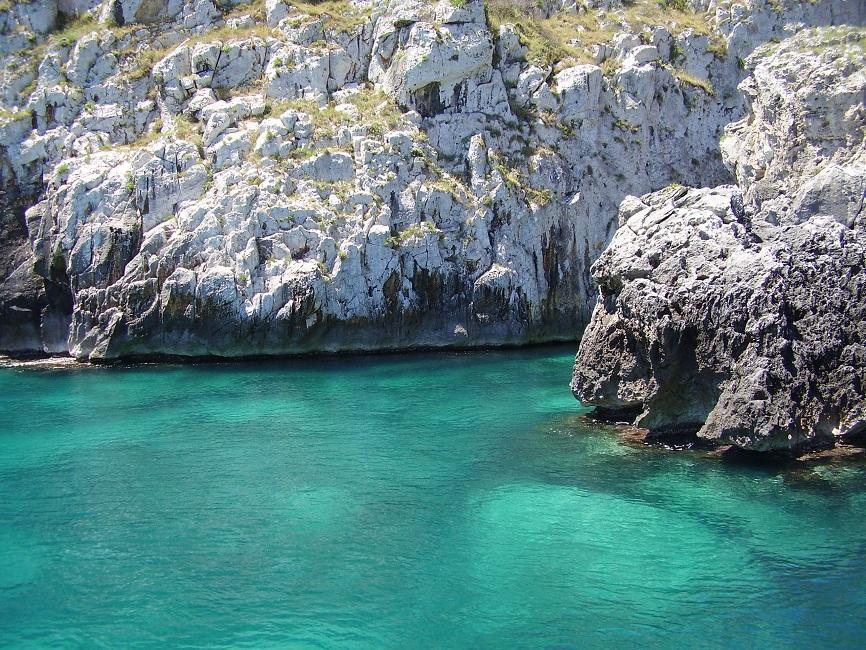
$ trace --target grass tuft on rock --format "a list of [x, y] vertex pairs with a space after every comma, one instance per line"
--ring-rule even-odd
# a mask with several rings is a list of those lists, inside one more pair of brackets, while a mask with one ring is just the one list
[[[643, 33], [654, 27], [665, 27], [674, 37], [687, 29], [712, 37], [706, 13], [693, 11], [684, 0], [634, 0], [619, 8], [578, 13], [556, 12], [549, 16], [545, 15], [537, 3], [527, 1], [487, 0], [486, 5], [488, 20], [495, 34], [503, 24], [513, 24], [528, 51], [527, 59], [536, 65], [553, 68], [569, 64], [593, 62], [592, 51], [593, 46], [609, 42], [617, 32]], [[715, 52], [721, 51], [722, 46], [715, 38], [711, 46]]]

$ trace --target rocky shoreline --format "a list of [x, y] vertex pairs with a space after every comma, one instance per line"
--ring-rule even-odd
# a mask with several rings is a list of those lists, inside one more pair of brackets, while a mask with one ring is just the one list
[[582, 339], [571, 386], [576, 396], [612, 419], [632, 422], [656, 435], [695, 434], [707, 441], [763, 452], [802, 453], [860, 435], [866, 426], [863, 235], [866, 5], [842, 0], [593, 0], [522, 3], [472, 0], [307, 1], [259, 0], [33, 0], [0, 6], [0, 250], [0, 350], [16, 354], [64, 354], [92, 363], [158, 358], [239, 357], [513, 345]]
[[[592, 268], [602, 294], [577, 356], [572, 386], [576, 397], [659, 435], [694, 432], [701, 439], [761, 452], [803, 453], [862, 436], [866, 426], [866, 330], [866, 235], [863, 206], [866, 189], [866, 148], [863, 141], [866, 49], [862, 41], [807, 29], [766, 52], [758, 51], [754, 75], [740, 85], [752, 102], [747, 117], [727, 127], [722, 146], [727, 163], [737, 176], [737, 185], [706, 189], [673, 188], [622, 202], [619, 229], [610, 246]], [[828, 41], [841, 49], [841, 56], [813, 55]]]
[[547, 340], [536, 343], [520, 343], [516, 344], [433, 346], [408, 348], [402, 347], [379, 347], [368, 349], [322, 350], [276, 354], [240, 355], [234, 354], [223, 356], [212, 354], [201, 355], [163, 354], [128, 356], [114, 359], [86, 360], [78, 359], [70, 355], [29, 353], [8, 353], [0, 354], [0, 367], [48, 367], [55, 368], [75, 367], [79, 368], [171, 364], [201, 364], [244, 363], [319, 358], [337, 358], [435, 353], [447, 354], [460, 353], [491, 352], [507, 350], [529, 350], [554, 346], [570, 345], [577, 346], [578, 341], [571, 339]]
[[623, 444], [643, 448], [647, 447], [654, 448], [666, 453], [682, 452], [729, 463], [752, 464], [786, 470], [801, 470], [829, 464], [843, 463], [866, 462], [866, 441], [861, 440], [844, 442], [839, 442], [833, 446], [809, 451], [797, 450], [778, 450], [771, 452], [758, 452], [745, 450], [734, 445], [720, 444], [698, 438], [696, 435], [686, 436], [653, 436], [648, 429], [643, 429], [626, 424], [611, 424], [608, 419], [589, 416], [591, 421], [612, 427]]

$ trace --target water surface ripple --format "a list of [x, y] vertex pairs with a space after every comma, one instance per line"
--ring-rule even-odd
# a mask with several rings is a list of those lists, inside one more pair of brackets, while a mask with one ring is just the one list
[[571, 348], [287, 361], [260, 363], [48, 371], [0, 369], [0, 647], [301, 647], [318, 648], [857, 647], [866, 639], [866, 480], [863, 464], [834, 465], [798, 471], [731, 465], [702, 457], [623, 445], [612, 432], [585, 424], [568, 391]]

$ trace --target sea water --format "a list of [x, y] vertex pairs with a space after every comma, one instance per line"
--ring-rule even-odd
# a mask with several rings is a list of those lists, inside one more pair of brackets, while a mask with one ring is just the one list
[[572, 347], [533, 350], [54, 370], [0, 369], [0, 647], [502, 648], [677, 647], [832, 648], [866, 644], [866, 468], [857, 462], [799, 469], [729, 463], [697, 452], [673, 452], [623, 442], [615, 430], [590, 424], [568, 390]]

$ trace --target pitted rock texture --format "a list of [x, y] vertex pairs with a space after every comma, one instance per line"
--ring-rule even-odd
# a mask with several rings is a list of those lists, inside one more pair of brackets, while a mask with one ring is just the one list
[[866, 34], [850, 28], [807, 29], [781, 42], [759, 48], [749, 60], [755, 71], [741, 86], [751, 104], [747, 118], [727, 128], [722, 149], [739, 185], [702, 189], [672, 188], [623, 202], [620, 212], [621, 225], [609, 248], [592, 267], [601, 294], [577, 355], [572, 386], [578, 399], [598, 405], [600, 416], [632, 422], [657, 434], [686, 433], [749, 450], [795, 452], [833, 445], [838, 439], [861, 434], [866, 426], [866, 220], [866, 147], [864, 141], [866, 86]]
[[[25, 214], [32, 259], [23, 270], [42, 297], [39, 301], [11, 305], [20, 282], [5, 279], [11, 307], [29, 310], [22, 318], [34, 326], [19, 334], [8, 326], [0, 340], [7, 349], [57, 351], [58, 313], [69, 337], [63, 347], [80, 359], [102, 360], [147, 355], [262, 355], [323, 350], [464, 346], [574, 339], [589, 320], [594, 289], [587, 270], [616, 230], [616, 206], [629, 193], [644, 193], [672, 182], [717, 183], [730, 178], [717, 148], [722, 126], [742, 115], [742, 99], [733, 91], [741, 73], [734, 59], [709, 52], [707, 37], [658, 29], [654, 33], [668, 48], [656, 57], [634, 54], [641, 42], [621, 34], [595, 64], [568, 59], [556, 67], [529, 60], [517, 28], [507, 23], [491, 28], [482, 1], [342, 3], [339, 17], [311, 2], [292, 7], [277, 0], [228, 7], [205, 0], [184, 3], [116, 2], [91, 7], [93, 18], [74, 31], [46, 37], [33, 54], [22, 48], [11, 30], [5, 43], [8, 89], [31, 85], [25, 107], [17, 94], [6, 99], [8, 109], [0, 126], [4, 183], [35, 199]], [[714, 82], [720, 97], [680, 78], [671, 58]], [[579, 9], [553, 5], [531, 9], [546, 16]], [[620, 20], [621, 5], [614, 2], [610, 20]]]

